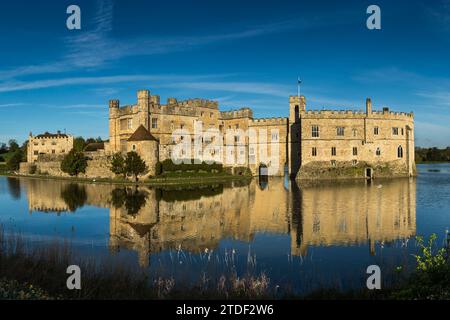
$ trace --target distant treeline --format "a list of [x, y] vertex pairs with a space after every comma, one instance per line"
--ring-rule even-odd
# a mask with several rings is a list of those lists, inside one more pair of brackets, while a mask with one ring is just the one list
[[435, 147], [431, 148], [421, 148], [419, 147], [415, 149], [415, 158], [416, 162], [426, 162], [430, 161], [443, 162], [450, 162], [450, 147], [444, 148], [446, 149], [439, 149]]

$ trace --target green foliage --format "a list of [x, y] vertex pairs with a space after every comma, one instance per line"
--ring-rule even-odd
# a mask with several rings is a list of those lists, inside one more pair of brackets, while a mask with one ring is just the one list
[[126, 176], [125, 159], [122, 155], [121, 153], [117, 153], [115, 154], [114, 154], [111, 160], [111, 171], [116, 174]]
[[12, 155], [7, 161], [6, 165], [7, 165], [8, 170], [14, 171], [18, 170], [20, 166], [20, 162], [22, 162], [24, 157], [24, 154], [21, 149], [20, 150], [19, 148], [15, 150]]
[[10, 139], [8, 143], [9, 145], [9, 150], [10, 152], [14, 152], [18, 150], [19, 148], [19, 146], [17, 142], [15, 141], [17, 140], [12, 139], [11, 140]]
[[252, 175], [250, 168], [246, 167], [235, 167], [233, 171], [235, 175], [239, 175], [250, 176]]
[[126, 173], [134, 176], [135, 180], [137, 180], [138, 175], [139, 175], [145, 172], [147, 168], [146, 167], [145, 163], [142, 159], [136, 152], [132, 151], [128, 152], [125, 161], [125, 169]]
[[46, 292], [39, 288], [34, 287], [33, 285], [27, 284], [21, 284], [14, 280], [0, 279], [0, 300], [48, 300], [52, 298]]
[[434, 232], [429, 238], [428, 242], [426, 245], [422, 236], [417, 236], [416, 239], [418, 243], [419, 248], [421, 253], [413, 256], [416, 258], [417, 265], [416, 267], [418, 271], [426, 271], [435, 269], [441, 266], [446, 264], [446, 248], [441, 248], [437, 250], [434, 249], [434, 243], [437, 237], [437, 236]]
[[223, 172], [223, 165], [219, 163], [208, 164], [204, 162], [198, 163], [194, 163], [199, 161], [191, 160], [182, 160], [182, 163], [178, 164], [174, 164], [171, 159], [167, 159], [162, 162], [162, 171], [165, 172], [189, 172], [187, 171], [196, 172], [202, 171], [207, 172], [218, 173]]
[[73, 144], [73, 150], [77, 151], [78, 152], [82, 152], [87, 144], [83, 137], [80, 136], [80, 137], [75, 138]]
[[87, 162], [86, 158], [82, 152], [77, 151], [73, 148], [64, 158], [62, 162], [61, 163], [61, 170], [66, 173], [67, 173], [72, 176], [76, 176], [80, 173], [85, 173], [86, 168], [87, 166]]
[[432, 148], [416, 148], [415, 153], [415, 158], [417, 162], [434, 162], [432, 161], [441, 162], [446, 162], [450, 161], [450, 146], [445, 149], [439, 149], [435, 147]]
[[0, 156], [0, 162], [5, 162], [5, 158], [2, 156]]

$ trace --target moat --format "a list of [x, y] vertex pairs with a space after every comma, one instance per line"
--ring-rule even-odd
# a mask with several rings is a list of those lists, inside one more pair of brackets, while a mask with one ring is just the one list
[[437, 233], [441, 244], [450, 225], [450, 164], [423, 164], [417, 166], [419, 177], [367, 181], [328, 182], [317, 185], [300, 185], [286, 178], [272, 178], [267, 181], [237, 181], [187, 189], [119, 186], [106, 184], [85, 184], [66, 181], [0, 177], [0, 222], [7, 232], [15, 232], [31, 243], [38, 245], [50, 245], [56, 240], [68, 241], [78, 255], [108, 261], [113, 264], [125, 265], [137, 271], [144, 269], [153, 277], [171, 277], [184, 282], [195, 282], [204, 274], [213, 279], [233, 269], [239, 274], [264, 272], [273, 284], [289, 287], [296, 292], [305, 293], [321, 287], [356, 288], [365, 286], [367, 265], [376, 264], [384, 270], [383, 281], [388, 284], [396, 266], [403, 266], [405, 272], [413, 268], [416, 249], [415, 236]]

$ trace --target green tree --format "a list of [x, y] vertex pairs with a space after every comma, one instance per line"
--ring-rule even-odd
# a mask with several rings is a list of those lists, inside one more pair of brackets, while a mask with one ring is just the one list
[[24, 157], [24, 155], [21, 149], [18, 148], [12, 155], [8, 160], [6, 164], [8, 169], [9, 170], [14, 171], [18, 170], [20, 166], [20, 162], [22, 162]]
[[10, 139], [8, 143], [9, 145], [9, 150], [10, 152], [14, 152], [18, 150], [19, 148], [19, 146], [16, 140], [12, 139], [11, 140]]
[[112, 172], [119, 175], [120, 174], [124, 176], [125, 179], [126, 175], [125, 164], [125, 159], [120, 152], [114, 154], [111, 160], [111, 166], [110, 168]]
[[72, 149], [64, 158], [62, 162], [61, 163], [61, 170], [66, 173], [67, 173], [72, 176], [76, 176], [80, 173], [85, 173], [85, 172], [87, 165], [87, 161], [83, 153]]
[[138, 179], [138, 175], [143, 173], [147, 170], [145, 163], [137, 153], [133, 151], [129, 152], [128, 151], [125, 161], [125, 170], [127, 174], [130, 174], [134, 176], [136, 182]]
[[83, 151], [86, 145], [86, 142], [82, 136], [75, 138], [73, 144], [73, 149], [78, 152], [79, 152]]

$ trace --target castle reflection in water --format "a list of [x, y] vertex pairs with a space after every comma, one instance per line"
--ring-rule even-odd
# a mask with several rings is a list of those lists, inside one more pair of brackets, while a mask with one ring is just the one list
[[[250, 242], [257, 233], [289, 234], [291, 238], [291, 254], [305, 256], [309, 246], [369, 244], [371, 254], [375, 254], [375, 243], [404, 239], [414, 236], [416, 229], [416, 179], [401, 179], [369, 183], [361, 182], [332, 183], [312, 186], [298, 185], [294, 182], [273, 178], [267, 184], [254, 180], [248, 183], [236, 182], [226, 185], [218, 185], [186, 190], [114, 186], [106, 184], [75, 184], [64, 181], [26, 179], [19, 181], [27, 193], [30, 212], [73, 212], [85, 205], [110, 208], [110, 232], [109, 245], [112, 252], [124, 248], [138, 251], [140, 266], [148, 266], [150, 254], [164, 250], [181, 248], [196, 253], [217, 247], [221, 239], [228, 238]], [[11, 180], [10, 188], [17, 188]]]

